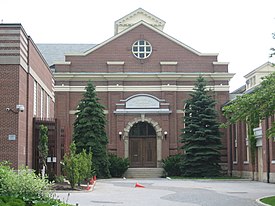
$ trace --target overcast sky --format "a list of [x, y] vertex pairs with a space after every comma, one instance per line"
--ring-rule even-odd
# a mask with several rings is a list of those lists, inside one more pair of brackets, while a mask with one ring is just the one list
[[269, 58], [270, 48], [275, 46], [275, 40], [272, 39], [272, 33], [275, 32], [275, 0], [166, 0], [90, 0], [1, 0], [0, 9], [0, 20], [4, 23], [21, 23], [29, 36], [31, 36], [35, 43], [86, 43], [99, 44], [114, 35], [114, 22], [138, 8], [142, 8], [158, 17], [166, 22], [164, 32], [202, 53], [219, 53], [218, 60], [222, 62], [229, 62], [229, 73], [237, 73], [230, 83], [230, 90], [232, 91], [245, 83], [243, 76], [268, 61], [274, 62], [274, 60]]

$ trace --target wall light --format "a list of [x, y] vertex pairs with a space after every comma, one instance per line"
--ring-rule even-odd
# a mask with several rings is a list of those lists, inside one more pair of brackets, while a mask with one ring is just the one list
[[167, 136], [168, 132], [166, 131], [164, 131], [164, 135], [165, 141], [167, 138]]
[[119, 134], [120, 141], [122, 138], [122, 132], [121, 131], [117, 134]]

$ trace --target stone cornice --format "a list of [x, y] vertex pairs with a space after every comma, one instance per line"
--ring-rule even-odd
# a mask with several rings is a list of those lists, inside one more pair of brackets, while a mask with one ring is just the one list
[[166, 72], [160, 73], [65, 73], [57, 72], [59, 73], [54, 73], [55, 80], [58, 81], [88, 81], [86, 80], [98, 81], [142, 81], [194, 81], [200, 76], [204, 77], [207, 80], [211, 81], [215, 80], [216, 81], [220, 80], [222, 81], [224, 80], [228, 81], [235, 75], [231, 73], [217, 73], [219, 72], [213, 73], [174, 73], [170, 72], [164, 73]]
[[[108, 86], [96, 86], [96, 91], [99, 92], [144, 92], [161, 91], [159, 92], [166, 91], [176, 92], [181, 91], [193, 91], [194, 86], [184, 86], [178, 85], [180, 86], [174, 85], [158, 85], [138, 86], [122, 86], [110, 85]], [[85, 90], [85, 86], [78, 86], [56, 85], [55, 88], [55, 92], [84, 92]], [[228, 92], [229, 90], [229, 85], [216, 85], [214, 86], [207, 86], [207, 88], [212, 90], [215, 91], [224, 91]]]

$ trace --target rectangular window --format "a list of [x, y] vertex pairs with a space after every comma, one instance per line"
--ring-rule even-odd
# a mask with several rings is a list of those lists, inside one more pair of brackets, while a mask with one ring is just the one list
[[47, 95], [47, 99], [46, 102], [47, 100], [46, 107], [46, 117], [49, 118], [49, 98], [50, 100], [49, 95]]
[[34, 81], [34, 86], [33, 101], [33, 115], [36, 116], [37, 114], [37, 83], [38, 82]]
[[44, 95], [44, 91], [41, 87], [41, 104], [40, 117], [43, 118], [43, 105], [44, 107], [43, 103], [44, 105], [44, 98], [43, 100]]
[[249, 141], [248, 132], [247, 128], [248, 130], [248, 126], [246, 123], [245, 128], [245, 135], [246, 139], [245, 137], [244, 140], [243, 153], [244, 163], [248, 164], [246, 163], [249, 163]]

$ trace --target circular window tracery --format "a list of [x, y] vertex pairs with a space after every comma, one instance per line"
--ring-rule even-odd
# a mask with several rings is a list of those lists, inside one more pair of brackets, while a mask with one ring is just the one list
[[144, 40], [139, 40], [135, 42], [132, 47], [132, 52], [134, 55], [136, 57], [140, 59], [145, 59], [147, 58], [151, 55], [152, 51], [152, 47], [150, 43], [148, 41]]

